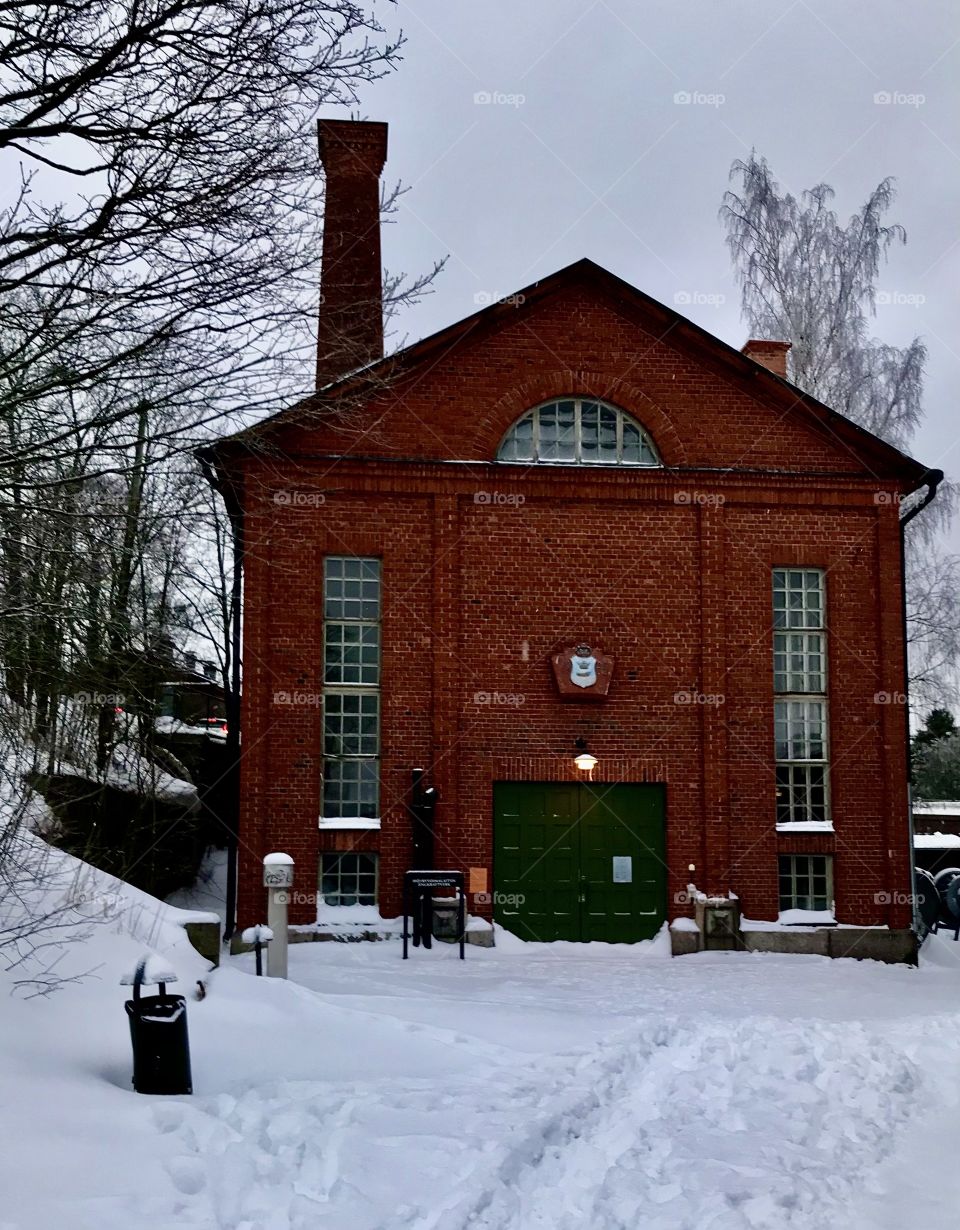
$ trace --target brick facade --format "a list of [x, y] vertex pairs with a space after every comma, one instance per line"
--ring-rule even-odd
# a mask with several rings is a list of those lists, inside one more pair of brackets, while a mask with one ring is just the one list
[[[492, 866], [492, 785], [497, 780], [570, 780], [577, 737], [599, 758], [594, 780], [665, 782], [669, 898], [684, 889], [692, 862], [700, 889], [739, 894], [747, 918], [777, 917], [777, 852], [832, 853], [839, 921], [909, 926], [909, 873], [899, 497], [922, 482], [922, 467], [837, 419], [761, 367], [584, 261], [506, 305], [498, 305], [384, 364], [375, 384], [353, 381], [305, 414], [282, 416], [256, 438], [236, 438], [217, 449], [217, 466], [237, 491], [246, 525], [240, 924], [262, 914], [259, 859], [269, 850], [285, 850], [297, 860], [297, 888], [313, 893], [320, 849], [378, 849], [381, 911], [399, 913], [401, 873], [409, 866], [412, 836], [404, 799], [412, 768], [422, 766], [439, 791], [437, 865], [461, 868]], [[321, 833], [322, 563], [326, 553], [382, 558], [382, 825], [380, 833]], [[826, 569], [833, 833], [777, 833], [774, 818], [771, 568], [801, 564]], [[550, 397], [592, 396], [624, 409], [646, 427], [665, 465], [655, 470], [496, 464], [497, 444], [520, 414]], [[561, 703], [551, 675], [550, 654], [580, 638], [615, 657], [609, 699], [598, 705]], [[310, 922], [313, 904], [301, 899], [290, 921]], [[302, 694], [304, 703], [273, 703], [277, 693]], [[686, 703], [691, 696], [722, 698], [722, 703]]]

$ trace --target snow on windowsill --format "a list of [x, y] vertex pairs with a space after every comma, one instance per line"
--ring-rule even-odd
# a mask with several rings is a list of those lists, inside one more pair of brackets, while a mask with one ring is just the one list
[[960, 847], [960, 835], [939, 832], [932, 834], [914, 834], [914, 847], [920, 849], [943, 849]]
[[826, 927], [842, 930], [847, 929], [885, 931], [889, 929], [885, 924], [876, 925], [872, 924], [838, 923], [833, 911], [823, 911], [795, 909], [780, 912], [777, 921], [741, 918], [741, 931], [811, 931]]
[[819, 822], [809, 821], [807, 822], [793, 822], [777, 824], [776, 829], [778, 833], [835, 833], [832, 822]]
[[318, 826], [321, 830], [370, 831], [379, 831], [381, 827], [381, 818], [353, 817], [319, 817]]
[[795, 926], [799, 925], [816, 926], [836, 926], [835, 913], [831, 910], [815, 910], [794, 908], [780, 911], [778, 918], [779, 923], [784, 926]]

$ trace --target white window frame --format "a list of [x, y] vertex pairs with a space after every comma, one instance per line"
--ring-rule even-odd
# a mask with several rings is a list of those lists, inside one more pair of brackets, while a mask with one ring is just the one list
[[[780, 911], [797, 909], [833, 911], [835, 905], [833, 855], [827, 854], [780, 853], [778, 857], [778, 899]], [[813, 870], [814, 860], [824, 859], [824, 870], [822, 876], [825, 884], [824, 905], [798, 904], [797, 895], [798, 865], [802, 859], [806, 866], [805, 875], [812, 887], [815, 877], [820, 875]], [[788, 874], [791, 884], [791, 891], [786, 904], [782, 893], [781, 882], [785, 877], [782, 868], [784, 860], [790, 864]]]
[[[323, 596], [324, 610], [323, 633], [323, 694], [322, 737], [321, 823], [329, 828], [338, 822], [363, 821], [372, 823], [379, 820], [380, 804], [380, 769], [381, 671], [382, 561], [375, 557], [332, 555], [323, 558]], [[376, 716], [375, 751], [338, 751], [330, 750], [328, 739], [328, 701], [352, 696], [376, 698]], [[333, 671], [329, 683], [327, 660], [328, 630], [346, 626], [377, 629], [377, 658], [373, 679], [361, 666], [358, 673], [364, 682], [343, 682], [343, 669]], [[376, 580], [376, 618], [360, 616], [328, 615], [328, 601], [328, 584], [332, 579], [329, 568], [333, 562], [355, 561], [360, 564], [360, 577], [344, 579], [367, 581]], [[342, 782], [341, 772], [331, 772], [334, 766], [355, 766], [360, 796], [360, 783], [372, 770], [375, 781], [373, 803], [365, 803], [361, 797], [355, 806], [344, 802], [342, 789], [338, 800], [331, 802], [329, 787], [336, 781]], [[358, 711], [357, 739], [371, 740], [370, 734], [363, 735], [361, 730], [363, 714]], [[376, 577], [363, 577], [365, 566], [375, 565]], [[342, 702], [338, 716], [343, 716]], [[337, 643], [344, 644], [343, 638], [338, 638]], [[362, 709], [362, 699], [357, 708]]]
[[[626, 412], [608, 403], [592, 398], [563, 397], [553, 399], [529, 410], [513, 423], [502, 439], [497, 452], [497, 461], [505, 464], [614, 467], [637, 469], [662, 467], [658, 451], [651, 437], [639, 422]], [[540, 413], [571, 402], [574, 409], [574, 457], [565, 459], [540, 457]], [[584, 406], [611, 413], [616, 416], [616, 459], [584, 457], [582, 452], [583, 438], [582, 411]], [[528, 420], [532, 423], [530, 455], [519, 457], [505, 455], [512, 444], [519, 425]], [[651, 459], [635, 461], [623, 457], [623, 436], [625, 422], [639, 434], [642, 458], [645, 449]]]
[[[777, 566], [772, 570], [773, 610], [774, 755], [777, 800], [775, 822], [781, 830], [799, 825], [832, 828], [830, 785], [830, 748], [825, 571], [821, 568]], [[823, 808], [812, 802], [813, 791], [823, 789]], [[791, 656], [802, 658], [799, 671], [791, 669]], [[812, 779], [814, 771], [819, 771], [823, 781], [815, 784]], [[820, 729], [815, 749], [811, 730]], [[810, 670], [810, 658], [817, 659], [819, 666]], [[789, 775], [788, 784], [776, 779]], [[785, 669], [777, 669], [781, 658]]]
[[[379, 902], [379, 852], [358, 850], [338, 850], [320, 852], [319, 870], [319, 896], [322, 903], [336, 907], [343, 903], [339, 899], [345, 895], [342, 890], [344, 872], [342, 864], [338, 864], [336, 871], [324, 871], [324, 859], [364, 858], [372, 860], [373, 868], [374, 887], [371, 902], [357, 903], [376, 907]], [[324, 893], [323, 884], [325, 876], [337, 878], [338, 890], [334, 895], [336, 899], [329, 901]], [[355, 870], [345, 873], [355, 878], [364, 873]], [[345, 894], [355, 896], [360, 894]]]

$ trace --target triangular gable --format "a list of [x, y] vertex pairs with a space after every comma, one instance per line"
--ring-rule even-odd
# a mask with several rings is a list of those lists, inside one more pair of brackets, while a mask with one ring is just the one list
[[[780, 422], [812, 431], [842, 458], [846, 471], [857, 469], [875, 477], [899, 480], [909, 491], [925, 484], [935, 473], [719, 339], [667, 305], [662, 304], [590, 260], [584, 258], [390, 356], [346, 376], [291, 407], [250, 428], [220, 440], [207, 451], [211, 457], [261, 447], [286, 429], [318, 422], [318, 415], [344, 399], [362, 399], [366, 391], [380, 391], [386, 382], [415, 378], [446, 358], [453, 359], [504, 329], [533, 317], [549, 300], [580, 289], [593, 293], [624, 317], [641, 322], [645, 329], [734, 384], [775, 413]], [[557, 396], [577, 390], [557, 388]]]

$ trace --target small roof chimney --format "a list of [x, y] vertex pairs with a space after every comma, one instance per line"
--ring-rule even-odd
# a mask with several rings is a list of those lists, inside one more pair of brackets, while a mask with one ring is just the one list
[[383, 356], [383, 312], [380, 233], [380, 176], [387, 154], [387, 124], [344, 120], [319, 120], [318, 125], [319, 154], [326, 178], [317, 361], [317, 388]]
[[787, 379], [787, 354], [791, 347], [791, 342], [751, 339], [742, 347], [741, 352], [749, 358], [757, 362], [782, 378]]

